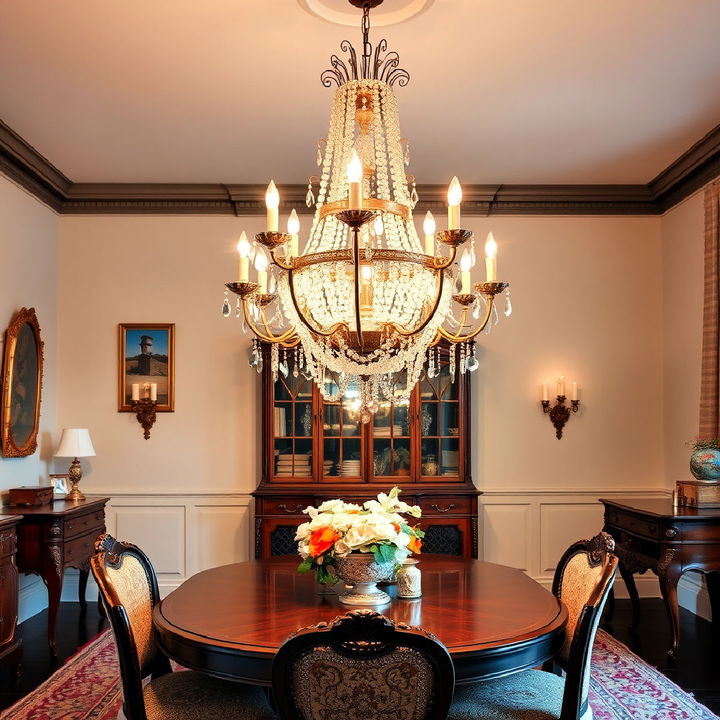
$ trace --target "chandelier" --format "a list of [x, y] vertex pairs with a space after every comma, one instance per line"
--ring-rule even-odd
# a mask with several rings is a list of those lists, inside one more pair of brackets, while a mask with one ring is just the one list
[[[239, 244], [239, 281], [227, 283], [222, 315], [232, 315], [227, 290], [237, 294], [236, 314], [255, 336], [251, 361], [260, 373], [264, 364], [260, 343], [269, 343], [272, 377], [288, 373], [288, 358], [294, 358], [293, 372], [313, 379], [327, 402], [339, 401], [350, 387], [360, 419], [367, 423], [383, 402], [407, 402], [427, 359], [429, 376], [439, 373], [439, 342], [448, 342], [452, 380], [457, 366], [461, 374], [478, 368], [474, 339], [499, 321], [495, 296], [506, 290], [505, 316], [511, 313], [508, 283], [496, 281], [496, 245], [491, 232], [486, 240], [486, 282], [471, 284], [471, 270], [475, 263], [474, 232], [461, 227], [462, 187], [454, 177], [448, 191], [448, 227], [438, 232], [431, 212], [424, 217], [422, 243], [414, 225], [412, 211], [418, 200], [414, 177], [406, 174], [410, 144], [401, 136], [394, 85], [406, 86], [410, 75], [399, 66], [399, 56], [382, 40], [373, 48], [369, 40], [369, 11], [383, 0], [348, 0], [362, 11], [362, 53], [345, 40], [340, 47], [347, 57], [331, 56], [331, 67], [320, 75], [324, 87], [336, 86], [328, 135], [318, 146], [319, 178], [310, 178], [306, 203], [316, 211], [304, 250], [299, 252], [299, 219], [293, 209], [285, 232], [279, 232], [279, 194], [272, 180], [266, 192], [267, 224], [251, 244], [243, 232]], [[257, 281], [250, 281], [250, 262], [257, 270]], [[320, 183], [315, 199], [313, 181]]]

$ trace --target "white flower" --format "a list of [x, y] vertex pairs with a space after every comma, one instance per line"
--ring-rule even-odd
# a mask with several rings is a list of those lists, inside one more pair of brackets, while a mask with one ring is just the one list
[[351, 548], [347, 544], [344, 539], [340, 539], [335, 542], [334, 549], [334, 553], [336, 557], [343, 557], [347, 555], [351, 552]]
[[301, 524], [297, 529], [295, 537], [295, 541], [300, 541], [305, 539], [310, 536], [311, 531], [310, 527], [310, 523], [306, 522]]

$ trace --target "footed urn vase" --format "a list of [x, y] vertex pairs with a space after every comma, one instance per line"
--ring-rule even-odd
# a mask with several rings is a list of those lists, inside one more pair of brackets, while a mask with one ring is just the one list
[[354, 586], [338, 597], [343, 604], [365, 606], [381, 605], [389, 603], [391, 599], [388, 594], [377, 588], [377, 583], [386, 579], [392, 575], [395, 563], [392, 561], [384, 563], [377, 562], [373, 553], [352, 553], [343, 558], [336, 558], [335, 566], [338, 577], [345, 583]]

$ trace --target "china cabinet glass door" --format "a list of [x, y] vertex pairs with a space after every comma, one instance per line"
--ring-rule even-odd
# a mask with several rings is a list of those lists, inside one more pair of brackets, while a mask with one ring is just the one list
[[[363, 428], [357, 413], [353, 409], [353, 398], [357, 396], [358, 391], [357, 386], [349, 385], [344, 397], [336, 402], [323, 401], [321, 419], [321, 436], [322, 457], [321, 480], [331, 482], [359, 482], [365, 475], [365, 463], [363, 450], [364, 438]], [[326, 392], [333, 395], [338, 392], [337, 379], [333, 374], [327, 373], [325, 385]]]
[[313, 476], [313, 391], [312, 380], [307, 380], [300, 371], [296, 374], [293, 366], [288, 363], [290, 367], [286, 377], [280, 372], [273, 388], [273, 412], [272, 421], [273, 443], [273, 457], [271, 471], [274, 477], [284, 480], [298, 478], [306, 480]]
[[[409, 402], [383, 402], [374, 416], [372, 423], [372, 479], [384, 482], [386, 478], [393, 478], [397, 481], [410, 481], [412, 470], [411, 436]], [[397, 376], [394, 386], [398, 391], [405, 385], [407, 375], [403, 372]]]
[[420, 480], [442, 477], [446, 480], [460, 479], [460, 392], [461, 378], [457, 374], [453, 380], [450, 361], [447, 352], [441, 350], [432, 366], [425, 366], [419, 386]]

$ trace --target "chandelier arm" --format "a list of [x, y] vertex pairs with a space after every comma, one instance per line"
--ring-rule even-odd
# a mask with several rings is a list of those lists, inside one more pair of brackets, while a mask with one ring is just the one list
[[290, 294], [296, 314], [302, 323], [307, 327], [310, 332], [323, 337], [330, 337], [341, 328], [344, 327], [349, 330], [349, 329], [346, 323], [342, 322], [337, 323], [331, 327], [329, 331], [324, 332], [313, 327], [307, 320], [304, 314], [300, 309], [295, 292], [293, 276], [293, 269], [288, 269], [288, 285]]
[[456, 257], [457, 252], [457, 248], [451, 245], [451, 254], [448, 258], [442, 257], [438, 258], [437, 256], [435, 259], [435, 267], [438, 269], [444, 269], [450, 266], [454, 261]]
[[[490, 296], [488, 299], [485, 317], [479, 326], [471, 332], [465, 335], [456, 335], [442, 327], [439, 328], [439, 333], [446, 339], [454, 343], [466, 342], [476, 337], [486, 326], [490, 319], [494, 303], [494, 297]], [[463, 324], [467, 310], [465, 309], [463, 315]]]
[[284, 270], [290, 270], [293, 268], [292, 259], [291, 264], [287, 265], [281, 260], [276, 256], [276, 250], [272, 248], [271, 252], [271, 256], [274, 263], [279, 267]]
[[353, 227], [353, 248], [354, 270], [354, 293], [355, 307], [356, 333], [361, 354], [364, 351], [364, 341], [361, 324], [360, 301], [360, 271], [359, 248], [359, 227]]
[[390, 324], [397, 333], [405, 337], [415, 335], [423, 330], [434, 316], [437, 311], [441, 300], [445, 278], [442, 270], [439, 274], [439, 278], [438, 287], [434, 304], [432, 309], [418, 327], [408, 331], [405, 330], [395, 323]]
[[287, 341], [295, 335], [299, 342], [299, 337], [295, 334], [295, 329], [293, 328], [278, 336], [273, 335], [265, 318], [264, 309], [262, 312], [264, 322], [269, 334], [265, 334], [257, 326], [250, 317], [248, 311], [248, 302], [244, 298], [242, 302], [244, 317], [247, 325], [257, 337], [264, 341], [271, 343], [283, 343]]

